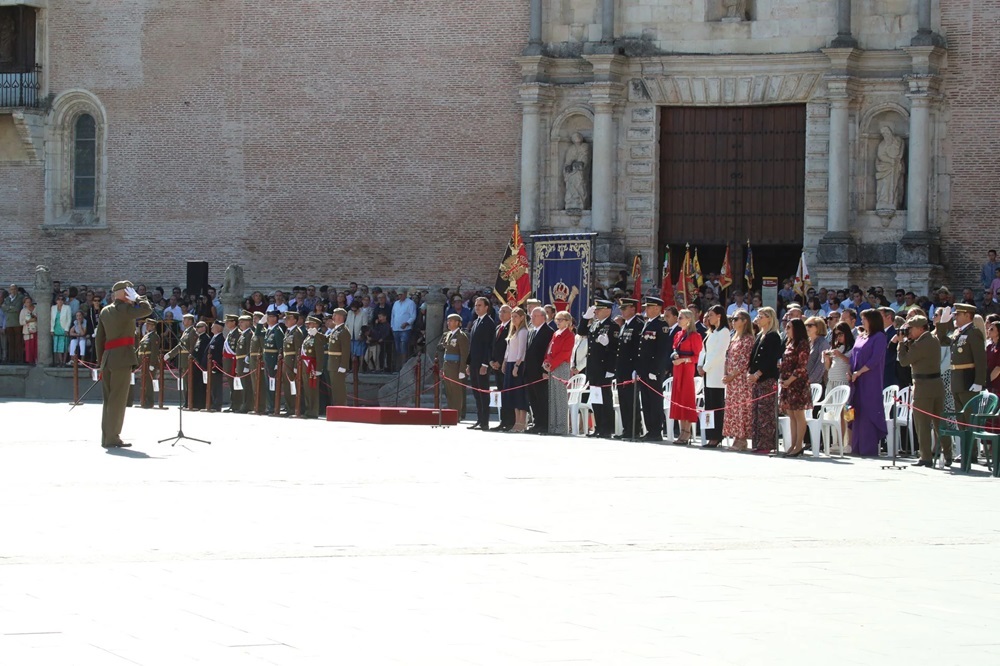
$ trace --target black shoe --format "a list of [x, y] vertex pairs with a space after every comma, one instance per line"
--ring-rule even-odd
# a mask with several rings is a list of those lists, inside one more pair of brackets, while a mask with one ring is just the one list
[[945, 461], [944, 463], [945, 467], [951, 467], [953, 463], [953, 459], [949, 457], [945, 457]]
[[473, 430], [471, 429], [478, 429], [481, 427], [479, 423], [475, 423], [475, 424], [468, 426], [467, 425], [467, 429]]
[[121, 440], [119, 440], [112, 446], [119, 448], [130, 448], [132, 445], [129, 443], [125, 442]]
[[497, 426], [489, 428], [490, 431], [498, 431], [505, 432], [511, 429], [509, 427], [502, 424]]
[[648, 441], [661, 443], [663, 441], [661, 436], [659, 434], [655, 434], [649, 433], [642, 438], [643, 441]]
[[915, 467], [924, 467], [933, 468], [933, 462], [924, 460], [920, 460], [910, 466]]
[[586, 435], [587, 438], [594, 438], [602, 436], [596, 431], [593, 432]]
[[101, 446], [106, 449], [109, 449], [116, 448], [116, 444], [102, 443]]

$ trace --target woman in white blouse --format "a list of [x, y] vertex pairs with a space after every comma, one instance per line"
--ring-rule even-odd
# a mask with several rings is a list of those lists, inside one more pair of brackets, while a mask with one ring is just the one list
[[706, 429], [705, 434], [708, 440], [705, 447], [712, 448], [718, 447], [721, 440], [724, 420], [725, 386], [724, 380], [726, 357], [731, 337], [726, 311], [721, 305], [714, 305], [706, 314], [706, 321], [711, 329], [705, 341], [703, 370], [705, 382], [704, 395], [706, 411], [715, 410], [713, 427]]
[[522, 308], [518, 307], [513, 309], [511, 317], [511, 323], [507, 339], [507, 347], [504, 359], [505, 365], [504, 388], [505, 392], [502, 399], [506, 401], [513, 407], [515, 415], [515, 424], [511, 432], [525, 432], [526, 426], [528, 405], [524, 385], [524, 372], [522, 365], [524, 361], [527, 344], [528, 333], [525, 318], [525, 312]]

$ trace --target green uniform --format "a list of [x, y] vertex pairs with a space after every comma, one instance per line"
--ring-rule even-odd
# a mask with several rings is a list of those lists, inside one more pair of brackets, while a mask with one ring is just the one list
[[318, 418], [319, 412], [319, 383], [321, 379], [323, 364], [323, 354], [326, 344], [325, 336], [317, 332], [316, 336], [305, 335], [300, 351], [302, 362], [302, 371], [300, 387], [303, 393], [304, 417], [309, 418]]
[[236, 394], [239, 393], [239, 408], [233, 407], [233, 412], [246, 413], [253, 410], [253, 397], [252, 376], [247, 374], [252, 333], [250, 329], [239, 332], [234, 349], [236, 358], [233, 375], [241, 379], [242, 390], [238, 392], [234, 389], [234, 406], [237, 401]]
[[263, 386], [260, 371], [260, 366], [263, 349], [264, 337], [261, 327], [255, 325], [247, 331], [251, 335], [248, 359], [248, 368], [251, 373], [246, 379], [244, 386], [248, 393], [248, 406], [250, 411], [257, 413], [264, 409], [264, 402], [259, 392], [266, 391], [266, 386]]
[[[941, 346], [932, 333], [926, 330], [916, 341], [904, 340], [899, 343], [897, 354], [900, 365], [911, 368], [913, 380], [912, 404], [914, 405], [913, 417], [914, 427], [920, 450], [920, 459], [926, 463], [930, 463], [932, 458], [932, 432], [934, 428], [934, 418], [930, 415], [941, 415], [945, 408], [945, 392], [941, 374]], [[953, 454], [951, 437], [946, 437], [942, 443], [942, 448], [946, 461], [952, 460]]]
[[351, 360], [351, 334], [343, 323], [335, 326], [328, 337], [325, 351], [326, 359], [326, 370], [331, 388], [331, 404], [335, 406], [343, 406], [347, 404], [346, 380]]
[[154, 406], [153, 380], [156, 376], [156, 369], [160, 356], [160, 337], [154, 330], [145, 334], [139, 342], [138, 353], [140, 368], [140, 376], [142, 380], [140, 395], [141, 399], [141, 406], [148, 409]]
[[444, 333], [439, 343], [438, 350], [443, 352], [443, 363], [442, 367], [445, 377], [454, 381], [445, 381], [445, 390], [448, 409], [454, 409], [458, 411], [460, 421], [465, 419], [466, 405], [466, 389], [464, 383], [466, 379], [464, 375], [469, 352], [469, 340], [465, 332], [460, 329]]
[[95, 350], [100, 367], [103, 394], [102, 445], [113, 446], [121, 443], [120, 435], [125, 413], [131, 374], [138, 363], [134, 343], [136, 320], [152, 314], [152, 306], [145, 297], [141, 297], [133, 304], [117, 300], [101, 309], [95, 341]]
[[[238, 342], [241, 336], [241, 331], [235, 327], [226, 334], [226, 343], [234, 357], [237, 353]], [[234, 412], [241, 412], [243, 409], [243, 390], [238, 390], [231, 388], [231, 395], [230, 410]], [[236, 371], [237, 359], [224, 359], [225, 370], [227, 373], [234, 376], [240, 374]], [[235, 386], [232, 382], [230, 386]]]
[[277, 375], [278, 360], [282, 353], [284, 332], [281, 326], [276, 324], [265, 332], [263, 346], [264, 370], [265, 374], [262, 378], [262, 390], [266, 391], [267, 401], [267, 413], [272, 414], [274, 410], [274, 404], [275, 390], [270, 388], [271, 380], [275, 380], [276, 384], [282, 380]]
[[178, 369], [183, 382], [183, 387], [181, 390], [181, 403], [186, 409], [190, 378], [187, 374], [194, 349], [198, 339], [196, 328], [192, 325], [185, 329], [182, 333], [177, 345], [165, 354], [167, 360], [178, 358]]
[[282, 390], [287, 414], [292, 416], [295, 412], [296, 396], [292, 394], [290, 386], [296, 381], [299, 350], [301, 349], [304, 336], [301, 327], [295, 326], [285, 332], [283, 338], [283, 363]]
[[[982, 391], [987, 385], [987, 365], [984, 336], [971, 322], [959, 330], [954, 330], [954, 320], [938, 325], [934, 331], [942, 347], [951, 347], [951, 388], [954, 398], [956, 411], [962, 410], [966, 403], [979, 394], [971, 390], [972, 386], [978, 384]], [[963, 422], [968, 422], [968, 414], [963, 413]]]

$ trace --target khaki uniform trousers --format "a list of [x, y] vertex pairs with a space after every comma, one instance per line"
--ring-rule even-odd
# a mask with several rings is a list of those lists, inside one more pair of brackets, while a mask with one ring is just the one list
[[[914, 407], [930, 414], [925, 414], [920, 411], [913, 410], [914, 430], [919, 443], [920, 459], [926, 462], [931, 462], [932, 456], [932, 434], [935, 430], [936, 420], [930, 415], [939, 415], [943, 413], [945, 408], [945, 393], [942, 379], [914, 379], [913, 401]], [[945, 458], [952, 458], [952, 442], [951, 437], [944, 437], [941, 442]]]
[[465, 419], [466, 405], [466, 389], [464, 385], [456, 382], [463, 382], [459, 378], [461, 367], [459, 362], [445, 361], [443, 367], [445, 377], [453, 381], [445, 381], [445, 390], [447, 405], [447, 409], [453, 409], [458, 411], [460, 421]]

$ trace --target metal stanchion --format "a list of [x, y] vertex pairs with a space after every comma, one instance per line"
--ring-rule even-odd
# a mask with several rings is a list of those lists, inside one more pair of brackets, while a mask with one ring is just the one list
[[422, 388], [421, 361], [419, 356], [418, 356], [414, 370], [415, 391], [414, 400], [414, 408], [420, 408], [420, 395]]
[[164, 363], [162, 355], [159, 355], [158, 361], [159, 373], [159, 408], [164, 410], [164, 396], [166, 389], [164, 378]]
[[359, 357], [354, 357], [353, 362], [352, 374], [353, 378], [353, 392], [354, 406], [357, 407], [359, 403], [359, 381], [360, 359]]
[[294, 379], [296, 386], [295, 417], [297, 418], [301, 417], [302, 388], [302, 384], [301, 380], [303, 368], [301, 357], [297, 357], [297, 371]]
[[73, 361], [73, 404], [75, 405], [79, 404], [79, 387], [78, 368], [79, 360], [78, 356], [74, 356]]
[[432, 375], [435, 379], [434, 400], [434, 408], [438, 410], [440, 409], [440, 368], [436, 359], [432, 367]]
[[187, 375], [186, 379], [181, 380], [186, 383], [187, 399], [187, 406], [188, 410], [193, 410], [193, 392], [192, 388], [193, 366], [194, 368], [193, 360], [189, 355], [187, 367], [182, 376]]
[[212, 371], [212, 365], [213, 361], [209, 358], [204, 372], [205, 378], [205, 410], [207, 411], [211, 409], [211, 397]]
[[140, 407], [145, 409], [146, 385], [145, 379], [149, 370], [148, 369], [148, 354], [144, 354], [139, 357], [143, 359], [140, 368], [140, 376], [139, 378], [141, 383], [140, 392]]
[[274, 416], [280, 416], [280, 411], [282, 394], [283, 368], [283, 351], [279, 350], [278, 362], [276, 366], [275, 381]]
[[258, 358], [256, 371], [256, 375], [253, 379], [256, 388], [255, 393], [255, 413], [259, 415], [263, 412], [266, 407], [266, 401], [263, 403], [264, 407], [262, 407], [262, 397], [261, 392], [263, 369], [263, 357], [262, 354]]

